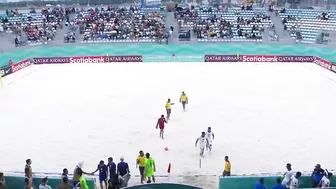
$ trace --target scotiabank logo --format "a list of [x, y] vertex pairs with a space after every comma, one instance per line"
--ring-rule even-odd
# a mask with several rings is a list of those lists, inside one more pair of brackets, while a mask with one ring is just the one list
[[316, 58], [315, 63], [321, 66], [322, 67], [323, 67], [329, 70], [332, 70], [332, 64], [329, 62], [320, 58]]
[[100, 56], [94, 57], [96, 56], [92, 56], [88, 57], [70, 57], [70, 63], [105, 63], [106, 57]]
[[245, 62], [278, 62], [278, 56], [261, 56], [247, 55], [243, 55], [242, 57], [242, 61]]
[[30, 59], [25, 59], [27, 60], [24, 60], [18, 63], [12, 65], [12, 72], [15, 72], [20, 70], [33, 64], [31, 63]]

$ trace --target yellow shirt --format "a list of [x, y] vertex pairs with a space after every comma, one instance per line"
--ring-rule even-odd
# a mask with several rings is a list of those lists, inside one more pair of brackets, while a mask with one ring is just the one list
[[145, 164], [146, 160], [145, 156], [138, 156], [137, 159], [137, 161], [139, 165], [139, 167], [145, 167]]
[[184, 95], [182, 94], [180, 98], [182, 102], [186, 102], [188, 98], [187, 97], [184, 93]]
[[230, 172], [231, 168], [231, 163], [229, 162], [225, 162], [225, 166], [224, 171], [229, 172]]
[[166, 104], [166, 109], [171, 109], [171, 103], [169, 102], [167, 103]]

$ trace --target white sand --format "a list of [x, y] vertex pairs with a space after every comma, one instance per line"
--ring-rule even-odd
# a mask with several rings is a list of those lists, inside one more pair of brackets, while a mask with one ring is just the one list
[[[167, 165], [172, 162], [172, 175], [220, 175], [224, 165], [223, 156], [228, 155], [232, 163], [232, 174], [245, 174], [284, 171], [286, 162], [291, 162], [294, 169], [304, 171], [311, 170], [316, 163], [320, 163], [324, 168], [333, 169], [336, 156], [334, 152], [336, 129], [334, 121], [336, 116], [336, 75], [314, 64], [301, 64], [233, 63], [211, 64], [189, 63], [181, 64], [158, 63], [141, 64], [83, 64], [61, 65], [40, 65], [32, 66], [2, 79], [5, 85], [0, 91], [0, 119], [2, 131], [0, 133], [2, 157], [0, 167], [5, 171], [22, 171], [26, 158], [32, 158], [34, 172], [60, 172], [65, 167], [72, 169], [79, 160], [85, 160], [84, 171], [94, 171], [100, 159], [106, 160], [111, 155], [117, 162], [122, 155], [129, 164], [133, 175], [138, 174], [134, 162], [139, 150], [152, 153], [157, 165], [157, 175], [167, 175]], [[199, 150], [194, 145], [196, 139], [208, 126], [212, 127], [215, 136], [213, 153], [202, 160], [202, 168], [199, 168]], [[172, 119], [166, 127], [165, 140], [161, 140], [155, 127], [157, 119], [165, 112], [165, 103], [168, 97], [177, 103], [172, 110]], [[181, 91], [185, 91], [189, 98], [188, 112], [183, 112], [178, 100]], [[170, 148], [166, 153], [165, 147]], [[133, 183], [139, 178], [134, 178]]]

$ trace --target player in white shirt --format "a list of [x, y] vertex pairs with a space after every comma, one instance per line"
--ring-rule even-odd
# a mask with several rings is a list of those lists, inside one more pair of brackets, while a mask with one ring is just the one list
[[299, 186], [299, 179], [301, 176], [301, 172], [296, 172], [296, 174], [292, 176], [290, 181], [289, 188], [290, 189], [297, 189]]
[[290, 163], [287, 163], [286, 167], [287, 171], [286, 173], [285, 171], [284, 178], [282, 181], [282, 185], [283, 185], [287, 188], [289, 188], [289, 182], [292, 176], [294, 175], [294, 171], [292, 170], [291, 165]]
[[318, 187], [325, 188], [329, 188], [330, 186], [330, 178], [331, 178], [333, 174], [328, 172], [325, 176], [323, 176], [320, 182]]
[[206, 137], [205, 132], [202, 132], [201, 136], [197, 138], [195, 145], [195, 147], [197, 147], [197, 143], [200, 149], [200, 156], [204, 157], [203, 156], [205, 147], [209, 145], [208, 139]]
[[212, 142], [214, 139], [214, 134], [211, 130], [211, 127], [208, 127], [206, 134], [206, 138], [208, 139], [208, 143], [209, 143], [207, 146], [207, 151], [208, 149], [210, 154], [211, 153], [212, 147]]

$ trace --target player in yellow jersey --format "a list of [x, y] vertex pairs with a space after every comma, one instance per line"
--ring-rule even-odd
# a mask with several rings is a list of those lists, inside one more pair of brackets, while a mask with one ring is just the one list
[[188, 98], [186, 94], [184, 93], [186, 92], [182, 92], [182, 93], [180, 97], [180, 103], [182, 103], [183, 109], [185, 112], [185, 105], [188, 104]]
[[166, 108], [167, 116], [166, 115], [167, 119], [168, 121], [170, 119], [171, 109], [171, 105], [173, 105], [175, 104], [170, 102], [172, 101], [169, 99], [168, 100], [165, 107]]

